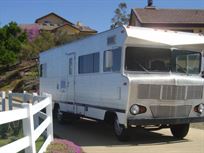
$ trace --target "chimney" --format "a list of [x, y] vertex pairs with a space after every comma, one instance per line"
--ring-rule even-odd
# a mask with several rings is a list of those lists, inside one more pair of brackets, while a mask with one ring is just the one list
[[156, 9], [154, 5], [153, 7], [153, 0], [147, 0], [148, 3], [146, 7], [144, 8], [149, 9]]

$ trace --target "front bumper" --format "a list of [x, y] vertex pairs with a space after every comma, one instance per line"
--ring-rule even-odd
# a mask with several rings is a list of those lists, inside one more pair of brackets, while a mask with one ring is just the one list
[[132, 118], [127, 119], [127, 124], [130, 125], [159, 125], [174, 124], [185, 124], [189, 123], [204, 122], [204, 117], [191, 117], [187, 118], [162, 118], [146, 119], [130, 119]]

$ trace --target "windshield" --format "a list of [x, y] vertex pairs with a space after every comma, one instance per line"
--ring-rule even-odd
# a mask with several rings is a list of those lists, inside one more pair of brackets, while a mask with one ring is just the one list
[[198, 52], [182, 50], [175, 50], [158, 48], [154, 48], [134, 47], [127, 47], [126, 50], [125, 65], [125, 69], [128, 71], [135, 71], [156, 72], [166, 72], [173, 71], [171, 72], [190, 74], [199, 74], [200, 70], [201, 54]]

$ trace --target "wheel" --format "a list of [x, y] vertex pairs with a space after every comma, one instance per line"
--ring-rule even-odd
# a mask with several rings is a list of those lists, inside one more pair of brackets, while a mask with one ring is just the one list
[[127, 141], [129, 137], [128, 130], [129, 129], [125, 128], [125, 126], [120, 124], [117, 116], [116, 118], [115, 116], [114, 121], [113, 128], [114, 126], [114, 132], [119, 141]]
[[180, 124], [176, 125], [172, 125], [170, 128], [171, 132], [173, 136], [179, 139], [183, 139], [188, 133], [190, 125], [191, 124]]
[[64, 113], [60, 111], [60, 107], [57, 107], [56, 110], [56, 115], [57, 121], [61, 124], [65, 122], [65, 120]]

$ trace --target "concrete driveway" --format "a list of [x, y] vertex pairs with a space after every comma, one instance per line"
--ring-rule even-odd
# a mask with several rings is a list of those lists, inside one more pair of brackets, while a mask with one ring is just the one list
[[54, 121], [54, 131], [56, 135], [62, 138], [67, 139], [81, 146], [86, 153], [204, 153], [204, 130], [202, 130], [191, 128], [189, 133], [187, 137], [183, 140], [178, 140], [173, 137], [172, 136], [169, 129], [165, 129], [157, 131], [151, 132], [146, 131], [142, 130], [134, 130], [130, 139], [130, 141], [126, 142], [119, 142], [115, 137], [111, 128], [105, 124], [100, 122], [98, 123], [94, 121], [88, 120], [80, 120], [69, 125], [68, 123], [61, 125]]

